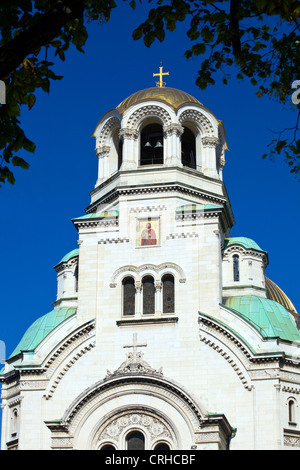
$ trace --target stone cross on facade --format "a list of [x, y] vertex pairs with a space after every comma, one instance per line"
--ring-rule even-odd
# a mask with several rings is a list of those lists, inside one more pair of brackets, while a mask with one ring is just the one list
[[123, 346], [125, 348], [133, 348], [132, 356], [131, 361], [134, 362], [139, 362], [140, 356], [142, 354], [137, 351], [138, 346], [139, 347], [146, 347], [147, 345], [147, 343], [138, 343], [137, 340], [137, 333], [134, 333], [133, 336], [133, 340], [132, 344], [128, 344]]

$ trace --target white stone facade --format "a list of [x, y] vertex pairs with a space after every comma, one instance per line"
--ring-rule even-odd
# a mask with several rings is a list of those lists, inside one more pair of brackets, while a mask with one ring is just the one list
[[[166, 91], [166, 99], [145, 96], [124, 109], [117, 108], [107, 113], [99, 123], [95, 132], [99, 171], [86, 215], [72, 220], [78, 232], [78, 248], [56, 266], [58, 286], [55, 310], [72, 309], [77, 311], [43, 333], [39, 342], [36, 338], [33, 349], [22, 349], [8, 359], [2, 375], [2, 449], [101, 449], [107, 445], [120, 450], [131, 448], [134, 432], [145, 449], [169, 448], [173, 450], [232, 449], [300, 449], [299, 395], [300, 391], [299, 356], [300, 338], [293, 316], [287, 312], [292, 332], [289, 338], [269, 335], [264, 328], [225, 305], [224, 299], [236, 296], [267, 298], [264, 272], [268, 262], [267, 254], [258, 247], [227, 242], [234, 220], [222, 176], [226, 146], [223, 125], [201, 104], [187, 99], [177, 106], [172, 104], [173, 89]], [[162, 163], [142, 164], [142, 132], [145, 127], [154, 124], [161, 125], [163, 141]], [[187, 166], [182, 159], [182, 136], [186, 125], [195, 137], [195, 161]], [[239, 255], [238, 278], [234, 275], [233, 256]], [[143, 233], [149, 236], [149, 245], [145, 240]]]

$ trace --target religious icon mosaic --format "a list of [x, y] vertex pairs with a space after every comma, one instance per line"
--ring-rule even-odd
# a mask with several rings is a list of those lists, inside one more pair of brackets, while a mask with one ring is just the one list
[[140, 219], [138, 222], [138, 242], [139, 246], [152, 246], [160, 244], [160, 236], [159, 217], [155, 218]]

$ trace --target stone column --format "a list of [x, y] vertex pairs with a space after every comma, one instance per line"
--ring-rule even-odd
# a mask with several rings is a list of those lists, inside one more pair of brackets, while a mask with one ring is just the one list
[[167, 166], [178, 166], [182, 167], [181, 158], [181, 145], [180, 138], [184, 130], [182, 126], [178, 124], [171, 124], [163, 127], [164, 132], [164, 137], [166, 142], [164, 156], [164, 164]]
[[122, 163], [120, 170], [122, 171], [131, 170], [136, 170], [138, 163], [138, 155], [139, 153], [136, 148], [137, 141], [139, 134], [137, 130], [133, 129], [124, 128], [120, 130], [119, 136], [123, 140]]
[[214, 177], [216, 177], [217, 173], [217, 162], [216, 149], [219, 144], [219, 142], [218, 138], [211, 136], [206, 136], [202, 138], [202, 143], [204, 155], [203, 162], [203, 171], [208, 175]]
[[135, 311], [135, 315], [137, 318], [141, 318], [142, 314], [142, 285], [140, 280], [136, 280], [135, 283], [136, 294]]
[[156, 280], [155, 283], [155, 315], [157, 316], [161, 316], [162, 312], [162, 283], [160, 280]]
[[98, 177], [96, 185], [100, 184], [103, 181], [109, 177], [109, 158], [110, 146], [105, 145], [100, 147], [96, 148], [96, 154], [98, 158]]

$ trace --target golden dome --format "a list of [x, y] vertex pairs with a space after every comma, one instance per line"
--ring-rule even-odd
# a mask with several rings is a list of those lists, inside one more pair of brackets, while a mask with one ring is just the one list
[[151, 99], [159, 100], [167, 103], [176, 109], [183, 104], [188, 103], [201, 104], [198, 100], [189, 94], [183, 91], [174, 88], [166, 87], [151, 87], [146, 89], [135, 92], [119, 104], [116, 109], [122, 114], [131, 106], [139, 102]]
[[266, 285], [267, 291], [267, 296], [268, 298], [277, 302], [280, 304], [287, 310], [296, 318], [298, 317], [298, 314], [293, 304], [289, 298], [287, 296], [273, 281], [266, 277], [265, 278]]

